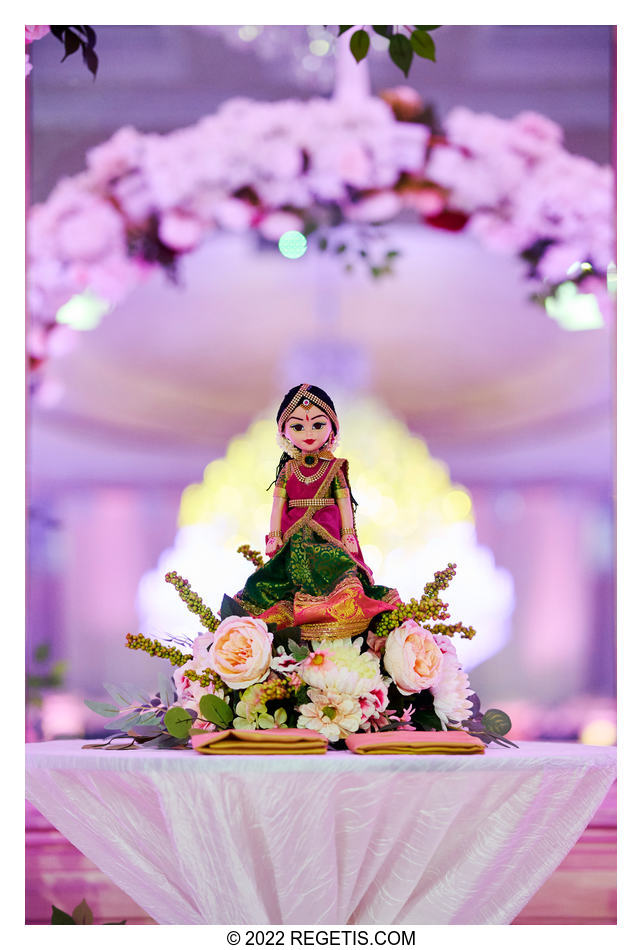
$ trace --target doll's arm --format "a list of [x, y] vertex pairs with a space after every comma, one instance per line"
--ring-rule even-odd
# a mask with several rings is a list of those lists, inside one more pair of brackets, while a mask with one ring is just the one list
[[283, 544], [281, 531], [282, 515], [287, 500], [284, 490], [282, 495], [278, 488], [275, 492], [270, 520], [270, 529], [269, 533], [266, 537], [266, 553], [270, 558]]
[[354, 527], [353, 511], [349, 493], [345, 496], [341, 496], [337, 497], [337, 506], [338, 504], [341, 520], [341, 536], [342, 542], [348, 551], [353, 554], [358, 553], [358, 545]]

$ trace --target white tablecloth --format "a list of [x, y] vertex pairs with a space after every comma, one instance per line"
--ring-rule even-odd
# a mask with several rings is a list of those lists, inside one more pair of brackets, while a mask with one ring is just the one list
[[82, 739], [29, 744], [27, 748], [27, 796], [46, 818], [160, 924], [509, 924], [565, 857], [590, 820], [615, 777], [615, 749], [563, 743], [520, 743], [520, 749], [490, 749], [482, 756], [358, 756], [345, 751], [311, 756], [209, 756], [190, 751], [110, 751], [81, 749]]

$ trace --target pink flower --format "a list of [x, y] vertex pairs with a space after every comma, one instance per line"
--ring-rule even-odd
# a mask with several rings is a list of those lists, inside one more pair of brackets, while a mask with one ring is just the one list
[[235, 689], [245, 688], [263, 680], [269, 672], [273, 636], [264, 621], [257, 618], [231, 616], [222, 621], [214, 634], [209, 654], [211, 667], [221, 678], [225, 684]]
[[434, 640], [443, 657], [441, 674], [438, 681], [430, 688], [434, 698], [434, 709], [441, 721], [444, 729], [453, 724], [459, 725], [469, 717], [472, 703], [468, 698], [472, 692], [467, 674], [461, 668], [454, 645], [449, 637], [441, 635], [435, 635]]
[[159, 227], [159, 236], [165, 245], [181, 252], [193, 249], [199, 242], [203, 236], [205, 230], [203, 224], [196, 218], [178, 211], [170, 211], [162, 216]]
[[397, 729], [400, 731], [416, 731], [416, 727], [411, 724], [411, 718], [415, 711], [414, 707], [411, 705], [404, 709], [401, 716], [397, 716], [396, 714], [389, 714], [390, 721], [395, 721], [399, 723]]
[[29, 54], [25, 54], [25, 77], [29, 75], [32, 70], [33, 66], [30, 60]]
[[46, 35], [50, 30], [50, 26], [46, 25], [25, 25], [25, 42], [28, 44], [35, 40], [39, 39]]
[[371, 692], [359, 698], [361, 710], [361, 722], [360, 727], [364, 728], [368, 723], [381, 724], [383, 710], [385, 710], [389, 703], [387, 681], [381, 681]]
[[352, 221], [369, 222], [375, 223], [390, 219], [397, 215], [402, 207], [402, 202], [398, 195], [391, 191], [383, 191], [367, 197], [355, 204], [347, 205], [344, 210], [347, 218]]
[[442, 654], [431, 633], [412, 620], [406, 620], [388, 635], [383, 662], [385, 668], [391, 676], [402, 694], [407, 695], [427, 689], [439, 680], [442, 662]]

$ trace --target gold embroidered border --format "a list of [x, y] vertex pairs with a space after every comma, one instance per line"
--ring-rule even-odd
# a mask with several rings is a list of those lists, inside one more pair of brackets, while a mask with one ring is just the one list
[[287, 493], [286, 489], [277, 485], [274, 490], [274, 497], [277, 497], [287, 499]]
[[343, 639], [357, 636], [366, 631], [372, 618], [360, 618], [355, 621], [338, 621], [326, 623], [306, 624], [301, 625], [301, 637], [307, 639]]
[[[358, 578], [357, 572], [350, 570], [346, 577], [335, 586], [332, 591], [332, 596], [341, 593], [345, 590], [355, 586], [356, 583], [361, 589], [362, 586]], [[297, 591], [295, 596], [297, 604], [301, 603], [308, 607], [317, 603], [327, 603], [329, 595], [315, 595]]]

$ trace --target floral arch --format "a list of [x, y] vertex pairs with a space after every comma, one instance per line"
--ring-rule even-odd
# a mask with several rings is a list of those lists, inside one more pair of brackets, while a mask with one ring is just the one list
[[122, 127], [109, 141], [88, 151], [86, 171], [60, 181], [44, 203], [32, 207], [28, 221], [28, 306], [31, 322], [28, 347], [36, 381], [61, 323], [75, 325], [70, 313], [79, 300], [102, 316], [158, 267], [164, 267], [172, 277], [182, 258], [217, 232], [253, 232], [259, 241], [276, 249], [285, 234], [294, 232], [302, 248], [308, 244], [336, 257], [338, 267], [367, 267], [375, 279], [393, 272], [396, 249], [381, 246], [381, 225], [399, 219], [472, 234], [489, 249], [523, 259], [525, 293], [540, 301], [554, 317], [574, 303], [590, 304], [597, 319], [611, 317], [614, 246], [613, 170], [564, 150], [562, 128], [543, 116], [525, 111], [509, 121], [460, 107], [451, 111], [438, 131], [414, 89], [402, 87], [378, 96], [336, 94], [333, 98], [263, 102], [234, 98], [192, 126], [163, 135], [138, 133], [133, 127]]

